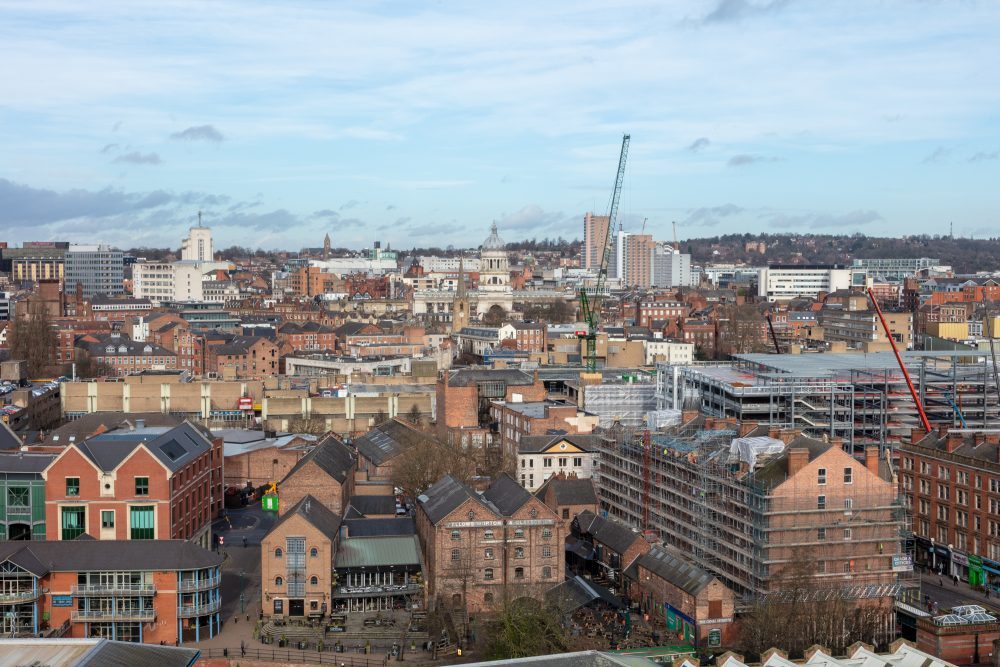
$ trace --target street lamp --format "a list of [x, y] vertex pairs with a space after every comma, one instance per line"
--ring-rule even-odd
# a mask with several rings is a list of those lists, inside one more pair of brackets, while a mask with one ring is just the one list
[[245, 571], [241, 569], [240, 574], [240, 588], [241, 590], [240, 594], [240, 598], [241, 614], [245, 613], [246, 610], [245, 605], [244, 582]]

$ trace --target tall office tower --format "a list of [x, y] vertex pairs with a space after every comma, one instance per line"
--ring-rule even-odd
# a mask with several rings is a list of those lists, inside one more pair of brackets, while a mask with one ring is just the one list
[[82, 286], [83, 297], [89, 299], [99, 294], [110, 296], [118, 296], [124, 294], [124, 286], [123, 282], [124, 272], [123, 252], [106, 245], [71, 245], [65, 255], [65, 270], [64, 289], [67, 294], [74, 293], [78, 284]]
[[609, 216], [597, 216], [589, 212], [585, 214], [584, 221], [583, 259], [582, 268], [595, 269], [599, 267], [601, 263], [604, 244], [608, 233]]
[[691, 255], [678, 252], [669, 244], [664, 243], [655, 245], [652, 251], [651, 258], [651, 272], [650, 281], [652, 287], [665, 288], [693, 286], [691, 268]]
[[213, 261], [214, 255], [212, 237], [210, 228], [201, 226], [190, 228], [188, 237], [183, 239], [181, 249], [181, 260], [189, 260], [207, 262]]

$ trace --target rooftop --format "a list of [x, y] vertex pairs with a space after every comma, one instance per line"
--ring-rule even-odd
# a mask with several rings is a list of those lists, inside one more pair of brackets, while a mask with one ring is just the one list
[[342, 568], [393, 566], [420, 566], [421, 558], [418, 538], [414, 535], [407, 536], [382, 536], [345, 538], [340, 541], [335, 560], [335, 567]]

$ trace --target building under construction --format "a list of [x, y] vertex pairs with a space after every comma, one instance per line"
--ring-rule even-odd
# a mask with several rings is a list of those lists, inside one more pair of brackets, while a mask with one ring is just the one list
[[838, 441], [811, 439], [796, 431], [687, 414], [687, 423], [655, 431], [619, 426], [603, 430], [597, 485], [602, 508], [611, 516], [646, 534], [648, 539], [675, 548], [698, 566], [715, 574], [747, 602], [783, 592], [782, 569], [791, 564], [807, 562], [815, 579], [813, 589], [818, 596], [887, 601], [902, 592], [912, 559], [904, 550], [906, 515], [898, 498], [896, 475], [890, 460], [871, 446], [861, 460], [847, 453]]
[[[892, 446], [921, 425], [919, 414], [897, 361], [891, 352], [871, 353], [775, 354], [742, 354], [725, 363], [680, 365], [658, 364], [657, 391], [658, 409], [677, 409], [694, 404], [707, 415], [801, 430], [809, 436], [841, 439], [849, 449], [859, 450], [868, 445]], [[989, 428], [1000, 426], [1000, 403], [995, 370], [989, 353], [962, 351], [912, 351], [900, 353], [931, 423], [936, 426]]]

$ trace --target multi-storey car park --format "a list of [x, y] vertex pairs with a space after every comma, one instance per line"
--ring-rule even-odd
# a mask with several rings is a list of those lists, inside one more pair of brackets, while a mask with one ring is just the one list
[[[658, 409], [678, 409], [695, 404], [707, 415], [753, 421], [778, 427], [802, 429], [808, 436], [840, 438], [848, 448], [860, 449], [868, 445], [893, 446], [921, 425], [919, 415], [896, 359], [891, 352], [803, 354], [799, 355], [741, 354], [727, 362], [680, 365], [657, 364]], [[991, 355], [972, 350], [953, 351], [908, 351], [901, 354], [931, 424], [953, 427], [991, 427], [1000, 424], [1000, 402]]]

